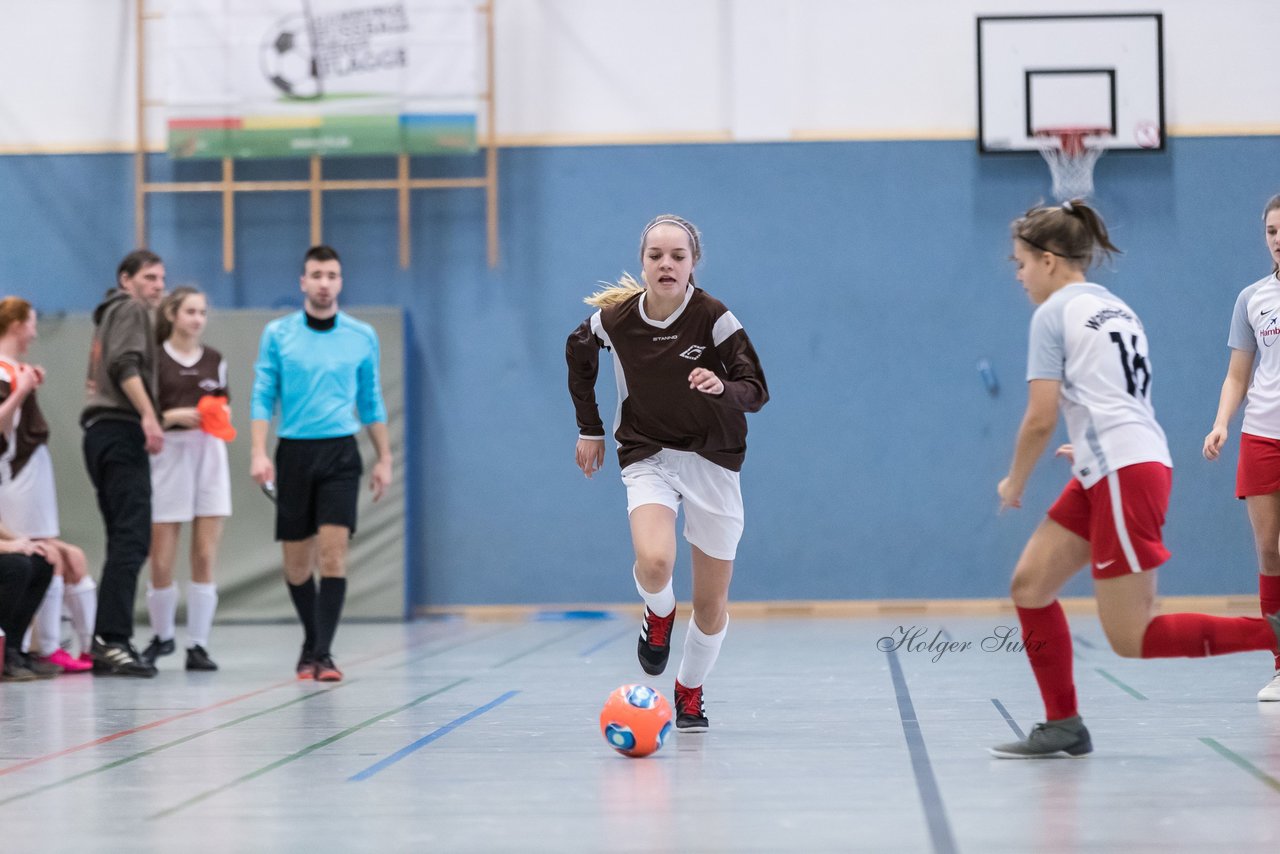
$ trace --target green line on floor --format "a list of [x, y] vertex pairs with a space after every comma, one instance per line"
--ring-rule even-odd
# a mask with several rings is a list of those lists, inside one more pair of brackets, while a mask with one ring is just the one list
[[1149, 700], [1146, 696], [1126, 684], [1122, 681], [1105, 670], [1101, 668], [1095, 668], [1095, 671], [1101, 675], [1106, 679], [1132, 696], [1136, 699], [1144, 701]]
[[443, 687], [422, 695], [408, 703], [368, 719], [261, 768], [215, 788], [206, 791], [166, 809], [153, 814], [147, 818], [152, 820], [166, 817], [229, 789], [262, 776], [285, 765], [289, 764], [378, 722], [413, 707], [469, 681], [470, 676], [455, 681]]
[[312, 692], [283, 703], [235, 719], [130, 755], [63, 779], [29, 789], [0, 800], [0, 807], [85, 778], [114, 769], [138, 760], [191, 741], [211, 733], [223, 730], [287, 707], [328, 693], [358, 681], [353, 679], [335, 688]]
[[1274, 790], [1280, 793], [1280, 781], [1263, 771], [1243, 757], [1227, 748], [1217, 741], [1211, 738], [1200, 738], [1199, 740], [1217, 752], [1229, 761], [1246, 771]]

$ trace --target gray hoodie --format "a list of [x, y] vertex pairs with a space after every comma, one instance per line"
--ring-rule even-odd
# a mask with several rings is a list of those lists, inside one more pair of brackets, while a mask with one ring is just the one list
[[157, 347], [154, 336], [152, 311], [144, 302], [117, 288], [108, 290], [103, 301], [94, 311], [95, 332], [90, 353], [88, 373], [88, 399], [81, 416], [81, 425], [86, 427], [103, 418], [140, 422], [141, 417], [121, 388], [121, 383], [132, 376], [140, 376], [154, 407], [156, 399], [156, 381]]

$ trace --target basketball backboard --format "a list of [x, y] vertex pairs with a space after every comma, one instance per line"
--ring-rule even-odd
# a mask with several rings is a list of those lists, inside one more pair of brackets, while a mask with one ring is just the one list
[[977, 17], [978, 99], [978, 142], [980, 153], [1037, 152], [1036, 132], [1066, 128], [1098, 128], [1106, 131], [1098, 143], [1108, 150], [1159, 151], [1165, 146], [1163, 83], [1162, 17], [1159, 13], [1083, 15], [989, 16]]

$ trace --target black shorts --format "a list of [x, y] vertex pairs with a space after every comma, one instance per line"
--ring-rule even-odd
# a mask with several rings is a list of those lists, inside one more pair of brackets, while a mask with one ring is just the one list
[[347, 527], [351, 533], [355, 534], [360, 481], [363, 469], [357, 442], [354, 435], [331, 439], [303, 440], [280, 439], [276, 449], [276, 484], [277, 492], [275, 537], [277, 541], [302, 541], [314, 536], [320, 525], [335, 525]]

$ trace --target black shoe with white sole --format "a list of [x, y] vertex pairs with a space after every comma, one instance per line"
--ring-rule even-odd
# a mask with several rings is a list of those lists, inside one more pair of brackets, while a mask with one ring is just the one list
[[91, 650], [94, 674], [104, 676], [122, 676], [144, 678], [152, 678], [158, 673], [154, 666], [144, 661], [132, 644], [126, 641], [108, 642], [95, 635]]

